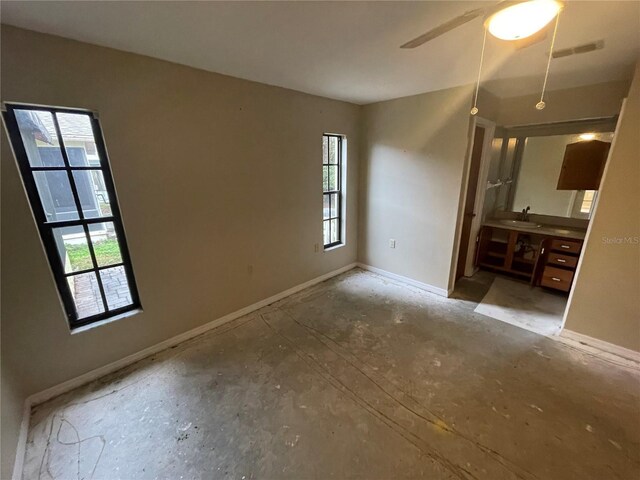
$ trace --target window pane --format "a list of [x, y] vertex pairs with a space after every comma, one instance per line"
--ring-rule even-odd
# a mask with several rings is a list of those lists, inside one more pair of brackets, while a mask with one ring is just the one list
[[328, 188], [331, 192], [332, 191], [338, 190], [338, 166], [330, 166], [324, 168], [328, 168]]
[[323, 219], [328, 219], [330, 216], [330, 195], [323, 195]]
[[323, 223], [323, 239], [324, 245], [326, 245], [330, 243], [330, 221], [326, 219]]
[[64, 166], [64, 163], [54, 125], [52, 115], [50, 112], [32, 110], [14, 110], [22, 141], [26, 151], [29, 163], [33, 167], [44, 167], [42, 166], [57, 167]]
[[105, 223], [90, 224], [89, 229], [95, 255], [98, 266], [101, 267], [122, 263], [122, 258], [119, 244], [113, 222], [103, 222]]
[[328, 191], [329, 183], [329, 177], [328, 168], [330, 167], [324, 166], [323, 167], [323, 190], [324, 192]]
[[90, 272], [68, 277], [68, 281], [76, 308], [79, 320], [84, 318], [104, 312], [105, 310], [100, 293], [95, 272]]
[[56, 171], [37, 171], [33, 173], [40, 200], [46, 215], [47, 221], [56, 221], [77, 220], [79, 217], [73, 196], [67, 172], [58, 170]]
[[580, 210], [581, 213], [590, 213], [593, 203], [595, 196], [595, 191], [593, 190], [588, 190], [584, 192], [584, 194]]
[[90, 254], [86, 235], [82, 226], [73, 226], [69, 227], [57, 228], [53, 229], [53, 234], [59, 254], [63, 265], [65, 274], [94, 268]]
[[338, 224], [338, 219], [332, 219], [334, 220], [330, 220], [331, 224], [330, 239], [330, 243], [333, 243], [337, 242], [339, 237], [338, 234], [339, 225]]
[[338, 138], [336, 137], [328, 137], [329, 143], [329, 163], [332, 164], [338, 164], [338, 158], [339, 160], [338, 151]]
[[338, 194], [332, 194], [330, 195], [331, 199], [330, 204], [331, 202], [330, 217], [333, 218], [338, 217], [339, 213], [339, 207]]
[[328, 162], [328, 138], [325, 136], [323, 136], [322, 143], [322, 158], [323, 164], [329, 163]]
[[103, 174], [101, 170], [73, 170], [73, 176], [83, 212], [85, 218], [94, 218], [112, 215], [110, 200], [105, 184]]
[[105, 292], [108, 308], [111, 310], [127, 306], [133, 303], [132, 300], [124, 268], [125, 267], [120, 266], [112, 268], [101, 270], [100, 271], [101, 278]]
[[58, 121], [68, 158], [71, 166], [79, 166], [100, 165], [100, 159], [97, 153], [89, 114], [63, 113], [56, 113], [56, 117]]

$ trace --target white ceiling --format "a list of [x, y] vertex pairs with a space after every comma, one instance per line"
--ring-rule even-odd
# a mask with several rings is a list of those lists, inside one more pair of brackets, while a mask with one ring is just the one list
[[[3, 23], [141, 54], [224, 74], [328, 97], [363, 104], [475, 82], [483, 32], [482, 19], [477, 19], [414, 50], [400, 50], [399, 45], [451, 18], [478, 6], [496, 4], [487, 1], [363, 2], [121, 2], [40, 1], [21, 2], [3, 0], [0, 5]], [[548, 88], [555, 89], [628, 78], [640, 53], [640, 1], [569, 1], [561, 17], [556, 45], [565, 48], [604, 38], [604, 50], [553, 60]], [[537, 92], [542, 82], [550, 39], [517, 52], [512, 45], [488, 36], [484, 78], [488, 90], [501, 97]]]

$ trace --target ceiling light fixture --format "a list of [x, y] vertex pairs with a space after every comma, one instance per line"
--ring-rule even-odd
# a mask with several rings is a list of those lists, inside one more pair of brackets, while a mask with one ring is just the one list
[[485, 21], [485, 26], [492, 35], [500, 39], [510, 41], [522, 39], [530, 36], [538, 32], [551, 22], [559, 13], [563, 7], [563, 2], [556, 0], [522, 0], [511, 2], [502, 2], [498, 5], [498, 9], [488, 16]]
[[[551, 42], [551, 48], [547, 63], [540, 101], [534, 106], [538, 110], [543, 110], [546, 105], [544, 99], [550, 68], [559, 22], [559, 17], [564, 5], [563, 0], [506, 0], [499, 3], [485, 17], [484, 28], [484, 34], [477, 80], [471, 115], [477, 115], [479, 111], [477, 104], [480, 80], [486, 44], [487, 31], [499, 39], [514, 41], [530, 37], [544, 29], [555, 17], [555, 25]], [[460, 21], [465, 23], [478, 15], [478, 11], [472, 11], [449, 22], [459, 27]], [[402, 47], [411, 48], [416, 44], [429, 40], [433, 33], [429, 32]], [[451, 25], [444, 24], [445, 31]]]

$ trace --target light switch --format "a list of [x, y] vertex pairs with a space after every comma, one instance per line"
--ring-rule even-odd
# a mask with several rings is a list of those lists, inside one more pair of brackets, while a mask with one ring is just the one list
[[396, 240], [394, 239], [390, 239], [389, 242], [389, 247], [395, 249], [396, 247]]

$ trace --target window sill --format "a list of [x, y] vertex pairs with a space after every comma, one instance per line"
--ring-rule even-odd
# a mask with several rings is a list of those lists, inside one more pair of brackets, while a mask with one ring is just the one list
[[85, 332], [92, 329], [126, 318], [142, 313], [142, 308], [137, 308], [114, 316], [85, 325], [76, 328], [72, 328], [70, 332], [72, 335]]
[[343, 247], [347, 244], [343, 243], [339, 243], [341, 244], [334, 245], [323, 250], [325, 252], [329, 252]]

